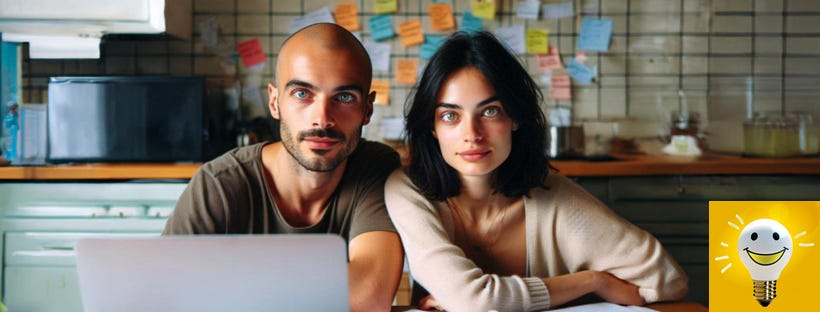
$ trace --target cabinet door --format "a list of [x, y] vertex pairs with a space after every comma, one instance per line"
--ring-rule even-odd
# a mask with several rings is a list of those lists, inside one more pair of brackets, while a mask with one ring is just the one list
[[4, 301], [9, 311], [64, 312], [82, 311], [82, 306], [76, 270], [74, 267], [6, 267], [4, 279], [6, 287]]

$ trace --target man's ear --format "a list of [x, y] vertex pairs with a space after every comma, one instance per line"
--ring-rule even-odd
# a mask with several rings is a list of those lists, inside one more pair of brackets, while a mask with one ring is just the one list
[[364, 104], [364, 114], [363, 125], [365, 125], [369, 124], [373, 111], [373, 107], [376, 96], [376, 91], [371, 91], [368, 95], [366, 100]]
[[278, 89], [271, 83], [268, 84], [269, 102], [269, 109], [273, 118], [279, 120], [280, 118], [278, 95]]

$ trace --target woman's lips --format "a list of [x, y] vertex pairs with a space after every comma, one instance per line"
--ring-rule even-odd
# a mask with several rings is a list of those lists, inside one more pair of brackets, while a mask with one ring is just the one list
[[479, 149], [481, 150], [470, 150], [456, 153], [461, 157], [461, 158], [467, 161], [472, 162], [478, 161], [483, 159], [488, 155], [489, 155], [491, 151], [489, 150], [483, 149]]

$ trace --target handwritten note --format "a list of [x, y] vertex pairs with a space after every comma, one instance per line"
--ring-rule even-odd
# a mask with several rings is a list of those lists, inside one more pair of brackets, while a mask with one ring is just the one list
[[474, 16], [469, 12], [464, 12], [461, 23], [458, 30], [469, 32], [477, 32], [481, 30], [483, 24], [483, 20]]
[[379, 41], [392, 38], [395, 34], [393, 27], [392, 21], [392, 17], [389, 15], [377, 15], [369, 18], [369, 23], [371, 31], [371, 35], [373, 39]]
[[455, 23], [452, 11], [452, 4], [446, 3], [434, 3], [429, 6], [428, 10], [430, 17], [431, 25], [431, 29], [435, 31], [444, 31], [449, 30], [455, 28]]
[[373, 71], [388, 72], [389, 70], [389, 63], [390, 55], [392, 51], [392, 45], [389, 43], [380, 43], [369, 41], [365, 41], [363, 44], [369, 55], [371, 59]]
[[376, 14], [381, 14], [392, 13], [396, 12], [398, 7], [397, 2], [397, 0], [373, 0], [374, 2], [374, 10]]
[[444, 36], [430, 35], [425, 35], [425, 42], [421, 45], [420, 50], [420, 59], [430, 59], [435, 52], [444, 44], [445, 38]]
[[237, 50], [244, 66], [250, 70], [256, 71], [260, 71], [263, 69], [266, 62], [266, 57], [258, 38], [256, 37], [237, 43]]
[[582, 21], [581, 30], [581, 34], [579, 35], [577, 47], [578, 50], [593, 51], [598, 51], [602, 52], [606, 51], [609, 47], [613, 29], [613, 21], [610, 19], [600, 19], [588, 18], [584, 17]]
[[546, 53], [548, 52], [549, 45], [548, 34], [548, 29], [528, 29], [526, 32], [526, 47], [527, 53], [535, 54]]
[[540, 7], [540, 0], [527, 0], [525, 1], [517, 2], [516, 13], [517, 17], [524, 19], [530, 19], [537, 20]]
[[335, 23], [331, 10], [327, 7], [323, 7], [321, 8], [306, 14], [293, 20], [289, 25], [288, 29], [291, 34], [305, 27], [313, 24], [326, 22], [327, 23]]
[[419, 61], [414, 59], [401, 59], [396, 61], [396, 69], [397, 71], [395, 80], [398, 84], [409, 85], [415, 84], [418, 73]]
[[199, 24], [200, 36], [203, 46], [208, 47], [215, 47], [218, 42], [218, 30], [219, 26], [215, 18], [212, 17], [207, 19]]
[[358, 8], [357, 3], [353, 2], [340, 2], [335, 5], [334, 15], [336, 23], [343, 27], [352, 32], [360, 30], [361, 27], [358, 15]]
[[544, 19], [558, 19], [575, 16], [574, 9], [574, 1], [567, 1], [569, 2], [557, 3], [550, 3], [542, 5], [542, 15]]
[[390, 82], [387, 80], [373, 79], [371, 83], [371, 91], [375, 91], [376, 93], [375, 103], [383, 105], [389, 105], [390, 95], [389, 96], [390, 88]]
[[470, 0], [472, 16], [473, 15], [476, 17], [488, 20], [492, 20], [495, 18], [496, 10], [496, 5], [495, 0]]
[[591, 83], [595, 76], [595, 72], [590, 68], [574, 59], [568, 63], [566, 68], [567, 72], [571, 77], [577, 81], [582, 84], [587, 84]]
[[563, 69], [563, 65], [561, 61], [560, 54], [557, 47], [551, 46], [550, 45], [548, 54], [537, 54], [536, 59], [540, 72], [549, 72], [556, 69]]
[[571, 81], [569, 76], [565, 74], [557, 74], [551, 76], [551, 86], [549, 94], [550, 97], [557, 100], [571, 100]]
[[403, 46], [406, 47], [418, 45], [423, 43], [424, 39], [423, 31], [421, 21], [420, 19], [414, 19], [399, 24], [398, 27], [399, 35]]
[[523, 54], [526, 52], [525, 41], [524, 29], [524, 25], [510, 25], [512, 26], [502, 27], [496, 28], [495, 35], [499, 38], [501, 42], [506, 44], [507, 48], [510, 49], [512, 54]]

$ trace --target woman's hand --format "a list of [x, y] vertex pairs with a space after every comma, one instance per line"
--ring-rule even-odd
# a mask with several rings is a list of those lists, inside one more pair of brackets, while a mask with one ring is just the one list
[[618, 278], [607, 272], [600, 272], [596, 271], [594, 277], [596, 281], [593, 283], [597, 286], [594, 292], [603, 299], [609, 302], [625, 305], [634, 305], [639, 306], [644, 304], [643, 298], [639, 295], [637, 286]]
[[433, 295], [427, 295], [419, 300], [419, 309], [424, 310], [432, 310], [443, 311], [443, 309], [432, 296]]

